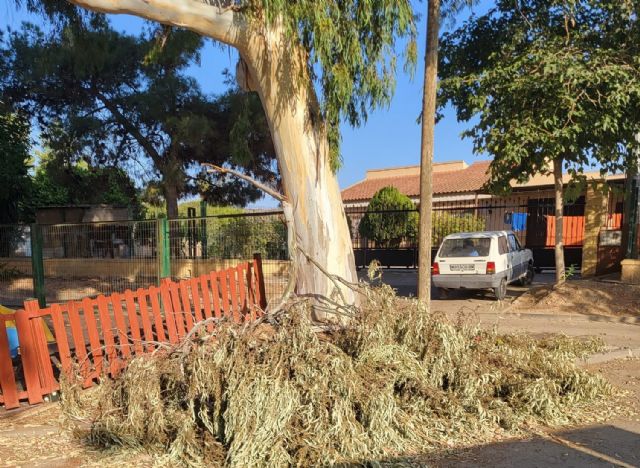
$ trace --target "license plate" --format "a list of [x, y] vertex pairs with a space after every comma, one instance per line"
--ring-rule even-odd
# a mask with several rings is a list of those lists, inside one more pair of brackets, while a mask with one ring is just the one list
[[453, 271], [474, 271], [475, 269], [475, 265], [471, 264], [451, 264], [450, 266], [450, 270]]

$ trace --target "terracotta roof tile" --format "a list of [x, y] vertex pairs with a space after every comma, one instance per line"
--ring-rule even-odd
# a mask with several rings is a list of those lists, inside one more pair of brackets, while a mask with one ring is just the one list
[[[476, 162], [464, 169], [444, 172], [434, 172], [433, 177], [433, 194], [439, 194], [473, 192], [479, 191], [488, 179], [487, 171], [491, 161]], [[342, 201], [361, 201], [371, 199], [378, 190], [387, 186], [394, 186], [402, 193], [410, 197], [418, 197], [420, 192], [419, 187], [419, 174], [413, 174], [386, 178], [382, 177], [371, 179], [366, 179], [347, 188], [342, 191]]]

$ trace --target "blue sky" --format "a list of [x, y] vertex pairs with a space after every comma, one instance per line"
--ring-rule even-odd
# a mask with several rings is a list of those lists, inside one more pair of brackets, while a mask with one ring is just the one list
[[[363, 178], [367, 169], [418, 164], [420, 155], [420, 127], [416, 121], [421, 109], [423, 65], [425, 41], [425, 13], [419, 25], [419, 62], [413, 81], [400, 70], [394, 99], [388, 109], [380, 109], [371, 114], [366, 125], [355, 129], [345, 124], [342, 128], [342, 143], [343, 165], [337, 174], [342, 188], [352, 184]], [[435, 144], [435, 158], [436, 162], [461, 159], [471, 162], [488, 157], [472, 154], [472, 141], [459, 137], [468, 125], [457, 122], [454, 111], [448, 107], [444, 112], [444, 118], [436, 125]], [[222, 73], [225, 68], [234, 69], [237, 55], [233, 49], [227, 47], [221, 48], [208, 42], [203, 50], [201, 64], [192, 66], [191, 72], [205, 92], [217, 93], [225, 90]], [[10, 1], [0, 7], [0, 29], [19, 28], [22, 21], [43, 22], [37, 17], [30, 17], [24, 12], [9, 7]], [[111, 15], [112, 24], [118, 29], [135, 34], [143, 28], [143, 22], [138, 18], [122, 15]], [[490, 0], [482, 0], [472, 9], [476, 13], [484, 13], [491, 5]], [[469, 15], [471, 10], [467, 9], [457, 16], [457, 25]], [[420, 13], [426, 12], [426, 3], [416, 3]], [[445, 22], [444, 27], [451, 27], [450, 22]]]

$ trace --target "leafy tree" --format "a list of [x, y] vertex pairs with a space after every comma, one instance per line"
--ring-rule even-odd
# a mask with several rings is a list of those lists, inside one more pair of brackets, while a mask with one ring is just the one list
[[[395, 46], [398, 39], [406, 43], [405, 56], [408, 67], [414, 65], [416, 52], [414, 13], [409, 0], [350, 1], [338, 2], [331, 0], [305, 1], [260, 0], [222, 1], [176, 0], [169, 2], [150, 2], [143, 0], [132, 0], [122, 3], [109, 0], [71, 0], [74, 4], [97, 11], [132, 14], [171, 26], [183, 27], [236, 48], [240, 56], [235, 76], [243, 89], [256, 91], [260, 97], [274, 139], [284, 194], [292, 208], [298, 246], [326, 270], [350, 281], [357, 281], [353, 252], [334, 170], [339, 162], [339, 124], [342, 119], [356, 126], [365, 120], [370, 110], [389, 103], [392, 94], [397, 57]], [[298, 255], [297, 293], [330, 295], [335, 287], [334, 282], [303, 256]], [[357, 301], [354, 292], [344, 287], [344, 297], [350, 301]]]
[[403, 240], [415, 238], [417, 233], [418, 225], [418, 216], [415, 204], [405, 195], [399, 192], [397, 188], [390, 186], [381, 189], [373, 196], [367, 208], [367, 212], [361, 221], [359, 227], [360, 235], [374, 241], [378, 246], [395, 248], [399, 247]]
[[95, 167], [83, 160], [76, 162], [72, 162], [59, 153], [49, 152], [40, 155], [40, 163], [36, 169], [32, 182], [32, 191], [30, 203], [32, 219], [36, 208], [51, 205], [84, 204], [106, 204], [129, 207], [132, 216], [136, 219], [143, 217], [143, 208], [140, 201], [139, 192], [130, 176], [123, 170], [114, 166], [100, 167]]
[[[263, 196], [253, 186], [220, 176], [214, 176], [199, 168], [202, 161], [240, 166], [255, 177], [272, 182], [275, 176], [272, 169], [273, 149], [266, 120], [254, 116], [263, 112], [257, 99], [234, 90], [215, 98], [204, 95], [193, 79], [185, 74], [187, 66], [198, 59], [202, 38], [194, 33], [179, 29], [134, 37], [113, 31], [103, 16], [95, 16], [85, 23], [66, 25], [52, 35], [46, 35], [34, 26], [25, 25], [22, 31], [11, 34], [5, 44], [4, 51], [9, 67], [3, 85], [3, 95], [34, 115], [43, 131], [43, 136], [51, 147], [66, 152], [69, 158], [76, 160], [89, 158], [92, 166], [118, 165], [138, 175], [144, 167], [142, 175], [155, 181], [167, 206], [168, 217], [178, 217], [178, 198], [199, 192], [210, 202], [244, 204]], [[241, 146], [230, 141], [230, 135], [243, 142]], [[253, 119], [253, 126], [246, 127], [247, 119]]]
[[25, 202], [30, 189], [30, 181], [28, 176], [29, 164], [29, 152], [30, 142], [28, 121], [21, 115], [12, 111], [0, 102], [0, 239], [0, 257], [7, 257], [12, 253], [21, 237], [21, 229], [14, 224], [24, 220]]
[[28, 174], [29, 166], [30, 128], [27, 120], [19, 114], [11, 111], [0, 103], [0, 153], [2, 160], [0, 175], [0, 218], [0, 224], [7, 224], [16, 223], [21, 220], [21, 215], [24, 208], [24, 196], [29, 193], [30, 183]]
[[635, 135], [639, 127], [638, 105], [640, 101], [639, 31], [637, 2], [608, 0], [526, 0], [518, 2], [502, 0], [486, 15], [472, 18], [455, 31], [445, 35], [442, 42], [441, 85], [442, 102], [450, 102], [456, 107], [458, 118], [467, 122], [477, 116], [477, 123], [464, 135], [473, 138], [475, 151], [493, 154], [490, 187], [496, 192], [510, 191], [510, 181], [524, 182], [536, 173], [553, 174], [555, 184], [556, 248], [556, 281], [563, 282], [565, 269], [562, 236], [562, 214], [564, 199], [562, 176], [563, 169], [569, 170], [574, 183], [584, 182], [584, 169], [598, 165], [604, 173], [620, 169], [630, 162], [636, 144]]

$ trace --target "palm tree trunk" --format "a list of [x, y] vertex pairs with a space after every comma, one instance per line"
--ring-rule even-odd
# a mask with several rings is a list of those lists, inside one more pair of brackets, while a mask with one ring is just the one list
[[420, 189], [420, 212], [418, 298], [426, 303], [430, 301], [431, 275], [432, 221], [432, 166], [434, 151], [434, 138], [437, 82], [438, 48], [438, 39], [440, 19], [440, 0], [428, 0], [427, 32], [423, 96]]

